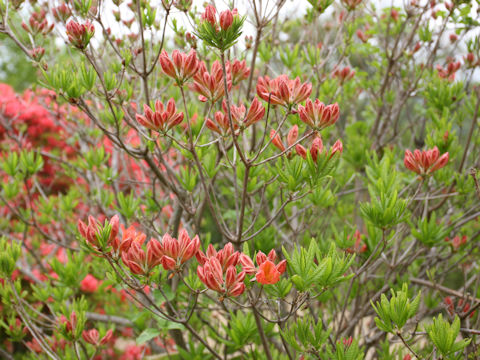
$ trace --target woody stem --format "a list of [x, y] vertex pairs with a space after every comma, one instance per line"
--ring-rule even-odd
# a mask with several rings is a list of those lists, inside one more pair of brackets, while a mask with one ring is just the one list
[[252, 309], [255, 319], [256, 323], [265, 352], [265, 354], [268, 360], [273, 360], [268, 344], [268, 341], [265, 333], [263, 327], [262, 322], [257, 309], [255, 305], [251, 300]]

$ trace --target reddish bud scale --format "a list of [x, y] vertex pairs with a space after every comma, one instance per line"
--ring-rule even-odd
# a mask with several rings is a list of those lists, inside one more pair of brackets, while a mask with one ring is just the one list
[[284, 152], [286, 149], [277, 131], [273, 129], [272, 129], [270, 133], [270, 136], [272, 144], [276, 147], [282, 152]]
[[359, 29], [356, 32], [357, 37], [364, 43], [367, 43], [370, 37], [369, 35], [368, 35], [363, 31]]
[[287, 136], [287, 145], [290, 147], [295, 143], [298, 137], [298, 126], [296, 125], [294, 125], [290, 130]]
[[212, 5], [208, 4], [210, 5], [207, 5], [203, 14], [202, 15], [202, 19], [207, 21], [213, 26], [217, 25], [216, 24], [216, 12], [217, 14], [216, 8]]
[[67, 19], [71, 16], [71, 11], [69, 7], [68, 7], [66, 3], [62, 3], [62, 4], [52, 9], [52, 13], [56, 20], [65, 23]]

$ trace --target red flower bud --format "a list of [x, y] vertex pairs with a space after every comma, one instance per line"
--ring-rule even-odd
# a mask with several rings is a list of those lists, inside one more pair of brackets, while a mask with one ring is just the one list
[[224, 30], [226, 30], [232, 25], [233, 21], [233, 15], [231, 11], [230, 10], [226, 10], [222, 12], [221, 12], [219, 17], [220, 27]]

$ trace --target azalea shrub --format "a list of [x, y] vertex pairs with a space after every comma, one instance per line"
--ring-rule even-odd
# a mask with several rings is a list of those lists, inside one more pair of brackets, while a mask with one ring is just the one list
[[[0, 36], [28, 60], [35, 75], [30, 89], [16, 94], [11, 84], [0, 84], [0, 212], [0, 357], [7, 359], [385, 359], [474, 359], [480, 357], [479, 224], [480, 209], [478, 112], [480, 105], [480, 74], [479, 5], [474, 1], [409, 0], [400, 4], [361, 0], [309, 0], [301, 3], [251, 1], [235, 4], [194, 3], [190, 0], [68, 1], [0, 0]], [[25, 61], [15, 56], [7, 60], [13, 65]]]

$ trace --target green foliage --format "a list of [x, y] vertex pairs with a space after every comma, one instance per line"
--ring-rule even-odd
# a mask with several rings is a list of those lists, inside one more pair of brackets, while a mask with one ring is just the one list
[[21, 254], [21, 247], [18, 243], [8, 241], [5, 237], [0, 237], [0, 275], [4, 278], [10, 278], [12, 274], [16, 267], [16, 263], [19, 258]]
[[386, 332], [389, 332], [395, 334], [402, 329], [406, 322], [416, 314], [420, 303], [420, 291], [415, 298], [411, 300], [408, 295], [408, 287], [406, 283], [404, 283], [401, 290], [397, 291], [391, 290], [392, 295], [389, 301], [384, 293], [381, 296], [381, 300], [375, 304], [371, 303], [378, 317], [374, 318], [378, 328]]
[[278, 160], [276, 163], [276, 169], [281, 181], [286, 185], [288, 190], [292, 192], [300, 190], [308, 183], [310, 188], [313, 190], [320, 186], [320, 188], [333, 173], [338, 164], [338, 157], [336, 153], [332, 158], [328, 155], [322, 153], [318, 155], [316, 163], [313, 159], [309, 151], [307, 151], [306, 159], [304, 159], [299, 156], [295, 156], [291, 159], [283, 160]]
[[254, 318], [253, 313], [244, 314], [243, 312], [239, 312], [235, 313], [230, 313], [230, 320], [229, 318], [228, 326], [224, 326], [225, 331], [227, 334], [229, 339], [231, 339], [228, 344], [234, 348], [232, 349], [237, 349], [241, 348], [245, 345], [254, 343], [258, 338], [258, 331], [256, 323]]
[[286, 329], [282, 331], [282, 335], [287, 343], [292, 346], [292, 348], [301, 353], [314, 353], [319, 352], [326, 343], [331, 331], [330, 329], [327, 330], [323, 329], [322, 322], [320, 321], [315, 322], [311, 316], [308, 315], [301, 318], [299, 318]]
[[429, 105], [430, 105], [441, 113], [444, 108], [450, 108], [456, 103], [461, 100], [464, 95], [463, 90], [463, 83], [460, 81], [454, 82], [450, 82], [437, 76], [432, 76], [426, 87], [425, 92], [425, 97]]
[[136, 339], [136, 343], [139, 344], [143, 344], [147, 342], [160, 335], [161, 334], [161, 330], [154, 328], [146, 328]]
[[77, 288], [79, 284], [79, 281], [83, 279], [86, 275], [88, 270], [84, 265], [83, 267], [84, 262], [85, 254], [81, 253], [72, 254], [68, 256], [68, 260], [65, 264], [59, 261], [56, 257], [51, 260], [50, 265], [55, 272], [59, 277], [59, 281], [62, 285], [67, 286], [73, 289]]
[[117, 196], [118, 200], [118, 206], [117, 208], [120, 212], [125, 218], [129, 219], [133, 218], [141, 202], [141, 199], [135, 198], [134, 199], [134, 194], [132, 191], [129, 195], [125, 195], [123, 192], [119, 192]]
[[354, 256], [346, 256], [338, 253], [334, 244], [331, 244], [330, 248], [327, 254], [321, 254], [313, 238], [307, 250], [303, 247], [297, 248], [291, 254], [283, 247], [283, 254], [287, 260], [289, 272], [292, 281], [298, 291], [303, 292], [307, 291], [313, 287], [319, 289], [326, 289], [351, 278], [353, 274], [346, 276], [344, 275], [353, 262]]
[[90, 86], [90, 83], [86, 83], [84, 77], [82, 73], [78, 74], [69, 70], [57, 66], [47, 72], [42, 71], [45, 81], [42, 85], [55, 91], [59, 93], [64, 96], [67, 100], [72, 101], [79, 98], [89, 89], [83, 86]]
[[205, 346], [203, 344], [190, 341], [188, 345], [188, 351], [184, 349], [180, 348], [178, 350], [181, 357], [181, 359], [200, 360], [206, 360], [213, 359], [213, 358], [212, 354], [208, 353], [206, 350]]
[[[295, 157], [291, 160], [281, 161], [277, 161], [276, 166], [277, 171], [281, 181], [286, 184], [287, 188], [292, 192], [299, 189], [303, 186], [302, 182], [303, 178], [304, 160], [299, 157]], [[281, 163], [282, 163], [283, 161], [283, 168]]]
[[405, 216], [406, 203], [403, 199], [398, 199], [396, 191], [390, 194], [386, 194], [384, 191], [380, 192], [378, 199], [375, 193], [369, 189], [372, 198], [370, 203], [364, 203], [359, 205], [363, 216], [375, 226], [382, 229], [387, 229], [403, 221]]
[[433, 323], [430, 325], [426, 325], [425, 328], [430, 339], [434, 344], [439, 353], [443, 356], [449, 359], [459, 359], [463, 357], [462, 350], [470, 343], [471, 339], [463, 339], [459, 341], [456, 341], [460, 331], [460, 319], [456, 316], [452, 324], [443, 318], [441, 313], [438, 317], [433, 319]]
[[[343, 339], [341, 342], [337, 342], [335, 351], [328, 350], [328, 359], [341, 360], [362, 360], [364, 357], [364, 353], [362, 349], [358, 346], [358, 340], [352, 340], [352, 338], [347, 339]], [[322, 358], [327, 359], [327, 356]]]
[[210, 46], [219, 49], [222, 53], [224, 52], [235, 44], [242, 33], [242, 28], [246, 17], [241, 17], [237, 16], [233, 16], [233, 23], [225, 30], [220, 28], [218, 29], [208, 21], [204, 20], [197, 25], [196, 34], [198, 38], [202, 40]]
[[18, 162], [18, 171], [23, 175], [24, 179], [28, 178], [42, 169], [44, 164], [43, 159], [36, 151], [23, 150], [20, 154]]
[[416, 226], [412, 224], [411, 232], [414, 237], [426, 246], [430, 247], [438, 245], [442, 243], [449, 232], [449, 229], [438, 223], [434, 211], [429, 218], [419, 219]]
[[371, 203], [360, 203], [360, 209], [363, 217], [377, 227], [384, 230], [390, 228], [403, 221], [406, 215], [405, 213], [407, 204], [405, 200], [398, 198], [398, 182], [396, 172], [392, 171], [391, 154], [385, 154], [380, 162], [375, 154], [371, 161], [369, 161], [369, 165], [366, 169], [366, 173], [369, 180], [368, 189], [371, 199]]

